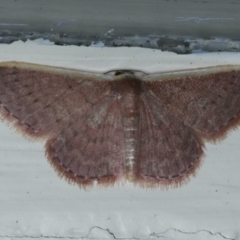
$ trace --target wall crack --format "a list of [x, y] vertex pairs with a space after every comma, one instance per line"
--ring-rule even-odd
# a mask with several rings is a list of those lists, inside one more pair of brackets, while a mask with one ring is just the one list
[[225, 236], [220, 232], [211, 232], [213, 231], [203, 229], [201, 230], [190, 232], [184, 231], [174, 228], [170, 228], [162, 232], [158, 233], [153, 233], [148, 236], [153, 237], [157, 237], [159, 238], [164, 236], [161, 234], [164, 234], [168, 232], [173, 231], [178, 232], [183, 234], [194, 235], [204, 232], [210, 234], [208, 235], [214, 236], [218, 235], [224, 239], [229, 240], [237, 240], [234, 238], [230, 238]]
[[219, 236], [224, 240], [237, 240], [234, 238], [232, 238], [224, 236], [221, 232], [211, 232], [213, 231], [203, 229], [201, 230], [189, 232], [174, 228], [170, 228], [162, 232], [156, 233], [151, 233], [147, 238], [133, 237], [117, 237], [110, 229], [106, 229], [99, 226], [93, 226], [85, 236], [81, 237], [62, 236], [46, 235], [41, 235], [37, 236], [31, 235], [21, 235], [23, 236], [15, 235], [0, 235], [0, 240], [1, 238], [20, 239], [68, 239], [72, 240], [83, 239], [103, 239], [105, 238], [93, 237], [90, 236], [92, 232], [96, 229], [103, 231], [104, 231], [109, 235], [110, 235], [112, 239], [121, 240], [128, 240], [145, 239], [162, 238], [166, 237], [165, 234], [170, 232], [172, 231], [177, 232], [183, 234], [192, 235], [196, 235], [204, 232], [207, 233], [212, 236]]

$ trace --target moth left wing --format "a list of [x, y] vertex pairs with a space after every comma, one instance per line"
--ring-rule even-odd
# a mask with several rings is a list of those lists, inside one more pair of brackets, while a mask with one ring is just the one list
[[35, 139], [44, 138], [47, 140], [46, 147], [46, 154], [50, 162], [55, 168], [61, 176], [65, 176], [68, 180], [76, 182], [81, 186], [87, 186], [92, 184], [96, 180], [101, 183], [111, 184], [125, 174], [123, 162], [124, 154], [124, 141], [122, 125], [120, 113], [117, 104], [117, 99], [112, 92], [112, 82], [93, 75], [87, 76], [78, 71], [77, 73], [66, 70], [31, 64], [13, 63], [0, 64], [0, 116], [7, 120], [27, 137]]
[[88, 76], [75, 75], [69, 70], [62, 70], [58, 68], [44, 66], [26, 63], [8, 62], [0, 64], [0, 116], [9, 121], [19, 130], [25, 135], [33, 138], [46, 137], [52, 133], [58, 131], [66, 122], [70, 121], [72, 112], [77, 111], [82, 114], [95, 102], [99, 101], [96, 96], [101, 96], [107, 93], [110, 87], [108, 81], [94, 81], [94, 77]]
[[65, 178], [71, 182], [78, 183], [80, 187], [87, 187], [92, 185], [95, 181], [101, 184], [108, 185], [114, 184], [118, 180], [122, 179], [125, 175], [124, 156], [124, 139], [121, 114], [119, 110], [118, 101], [112, 96], [107, 96], [93, 105], [85, 113], [83, 117], [76, 112], [71, 115], [71, 120], [62, 128], [60, 132], [52, 136], [46, 143], [46, 153], [50, 162], [57, 171], [60, 176]]

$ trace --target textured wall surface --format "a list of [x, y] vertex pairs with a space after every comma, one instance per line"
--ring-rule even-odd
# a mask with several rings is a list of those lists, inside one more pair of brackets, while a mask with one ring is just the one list
[[41, 33], [45, 32], [51, 34], [65, 34], [65, 36], [79, 37], [87, 39], [103, 39], [107, 37], [112, 38], [132, 36], [138, 35], [142, 36], [153, 35], [163, 35], [188, 36], [201, 38], [220, 37], [235, 39], [239, 40], [240, 20], [239, 9], [240, 5], [239, 1], [234, 0], [230, 1], [220, 0], [195, 1], [191, 0], [171, 0], [167, 1], [163, 0], [151, 0], [147, 1], [143, 0], [124, 0], [120, 1], [102, 0], [82, 0], [84, 1], [72, 0], [68, 1], [62, 0], [48, 0], [36, 1], [26, 0], [16, 1], [0, 0], [0, 32], [7, 30], [19, 32], [21, 31], [30, 33], [34, 32]]
[[[95, 187], [87, 191], [74, 186], [59, 178], [47, 161], [44, 155], [43, 143], [30, 142], [12, 129], [8, 127], [6, 123], [1, 122], [0, 127], [0, 225], [0, 237], [4, 239], [34, 239], [38, 238], [45, 239], [85, 239], [116, 239], [120, 238], [135, 239], [157, 239], [162, 238], [170, 240], [197, 240], [206, 239], [210, 240], [239, 239], [240, 208], [239, 204], [240, 196], [239, 160], [240, 152], [239, 148], [240, 136], [239, 128], [229, 133], [227, 138], [215, 145], [207, 143], [205, 148], [206, 156], [196, 176], [180, 188], [167, 190], [157, 189], [142, 189], [127, 183], [109, 188], [103, 188]], [[201, 53], [186, 55], [179, 55], [150, 49], [130, 48], [102, 48], [41, 45], [30, 41], [26, 43], [19, 42], [9, 45], [0, 45], [0, 61], [22, 61], [100, 72], [104, 72], [114, 69], [137, 69], [146, 72], [157, 72], [229, 64], [238, 64], [240, 60], [240, 55], [236, 53]]]

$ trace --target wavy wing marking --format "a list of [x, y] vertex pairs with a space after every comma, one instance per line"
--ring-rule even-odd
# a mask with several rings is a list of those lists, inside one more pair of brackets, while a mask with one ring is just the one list
[[200, 163], [203, 152], [203, 140], [216, 140], [224, 136], [228, 130], [239, 124], [240, 120], [240, 71], [227, 71], [196, 76], [190, 76], [160, 81], [152, 81], [144, 82], [143, 95], [140, 107], [140, 133], [139, 156], [136, 171], [137, 177], [142, 185], [151, 186], [159, 183], [164, 185], [179, 184], [188, 179], [191, 174], [194, 174]]
[[91, 185], [95, 179], [98, 183], [107, 184], [107, 185], [112, 184], [117, 180], [124, 176], [124, 140], [121, 116], [117, 106], [118, 102], [111, 99], [104, 99], [87, 111], [85, 116], [80, 119], [77, 113], [67, 124], [60, 134], [50, 139], [46, 144], [47, 153], [50, 160], [54, 167], [58, 170], [60, 174], [73, 181], [83, 186]]
[[71, 119], [71, 114], [76, 111], [82, 114], [93, 104], [99, 100], [96, 96], [103, 96], [109, 89], [109, 84], [105, 82], [92, 81], [73, 78], [67, 75], [53, 73], [41, 71], [22, 68], [18, 64], [17, 67], [0, 67], [0, 110], [4, 118], [11, 121], [20, 130], [34, 137], [40, 137], [51, 132], [57, 131], [61, 128], [63, 124]]
[[138, 160], [136, 164], [136, 179], [139, 184], [145, 187], [151, 187], [157, 185], [165, 186], [172, 185], [178, 185], [187, 180], [190, 175], [195, 173], [196, 170], [200, 163], [200, 159], [203, 154], [202, 144], [193, 130], [185, 125], [182, 121], [178, 119], [167, 110], [165, 105], [158, 101], [155, 97], [148, 93], [141, 97], [140, 108], [140, 122], [139, 126], [140, 130], [140, 138], [138, 154]]
[[183, 120], [185, 124], [193, 128], [203, 137], [210, 140], [217, 140], [217, 138], [225, 135], [227, 131], [238, 124], [240, 120], [240, 71], [230, 71], [226, 72], [221, 72], [203, 75], [184, 77], [180, 79], [173, 79], [168, 81], [156, 82], [158, 81], [149, 82], [146, 87], [155, 97], [167, 107], [169, 111], [173, 113], [179, 120]]
[[19, 130], [25, 135], [31, 138], [44, 138], [48, 139], [46, 146], [46, 154], [51, 162], [60, 173], [70, 179], [84, 185], [92, 183], [96, 179], [103, 182], [105, 178], [113, 181], [123, 175], [123, 132], [121, 122], [121, 117], [117, 111], [116, 101], [110, 99], [111, 85], [111, 81], [99, 81], [83, 77], [73, 77], [66, 74], [54, 73], [42, 70], [32, 69], [30, 64], [24, 67], [18, 64], [14, 67], [0, 66], [0, 113], [4, 119], [8, 120]]

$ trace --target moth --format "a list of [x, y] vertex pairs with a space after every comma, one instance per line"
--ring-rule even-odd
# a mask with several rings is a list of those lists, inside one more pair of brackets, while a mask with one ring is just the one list
[[240, 121], [240, 66], [223, 66], [148, 75], [136, 71], [124, 70], [118, 70], [102, 74], [24, 63], [12, 62], [0, 63], [0, 114], [2, 119], [8, 122], [25, 136], [35, 140], [42, 139], [46, 141], [45, 148], [47, 158], [60, 177], [64, 178], [85, 188], [97, 183], [107, 186], [125, 180], [133, 182], [141, 187], [179, 186], [195, 174], [201, 163], [204, 153], [203, 148], [206, 141], [214, 142], [225, 137], [229, 130], [239, 125]]

